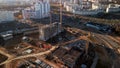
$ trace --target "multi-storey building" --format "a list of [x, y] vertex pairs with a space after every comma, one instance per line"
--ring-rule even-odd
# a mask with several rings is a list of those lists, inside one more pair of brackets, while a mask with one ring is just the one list
[[49, 16], [50, 8], [50, 3], [47, 1], [35, 1], [35, 4], [34, 2], [33, 6], [26, 8], [23, 10], [22, 11], [23, 17], [24, 19], [28, 19], [33, 18], [34, 19], [38, 19], [42, 18], [47, 17]]
[[[68, 11], [76, 14], [87, 15], [93, 15], [97, 14], [101, 12], [105, 12], [106, 9], [111, 2], [113, 2], [113, 0], [71, 0], [68, 2], [69, 1], [64, 2], [64, 9], [65, 7], [67, 12]], [[118, 9], [120, 8], [113, 8], [117, 10]]]

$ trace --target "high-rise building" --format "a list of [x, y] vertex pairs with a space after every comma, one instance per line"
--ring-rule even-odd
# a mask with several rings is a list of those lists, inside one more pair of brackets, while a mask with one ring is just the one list
[[40, 19], [46, 17], [50, 16], [49, 15], [50, 9], [50, 3], [47, 1], [39, 1], [35, 2], [35, 4], [33, 6], [26, 8], [23, 10], [22, 9], [23, 18], [26, 19], [30, 19], [31, 18], [36, 19]]

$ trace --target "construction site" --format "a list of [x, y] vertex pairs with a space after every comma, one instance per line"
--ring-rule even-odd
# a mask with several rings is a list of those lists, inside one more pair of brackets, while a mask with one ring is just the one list
[[84, 19], [80, 19], [77, 17], [73, 16], [73, 14], [69, 15], [69, 14], [64, 15], [64, 13], [62, 9], [62, 5], [60, 3], [60, 9], [59, 7], [60, 12], [58, 14], [51, 10], [50, 17], [48, 17], [41, 19], [28, 19], [29, 22], [21, 22], [15, 21], [11, 23], [0, 23], [1, 28], [0, 31], [0, 68], [119, 68], [120, 66], [120, 37], [118, 36], [114, 36], [110, 35], [113, 34], [111, 26], [105, 24], [105, 25], [98, 23], [89, 21]]
[[[74, 25], [68, 24], [71, 25], [71, 26], [62, 25], [62, 27], [59, 26], [61, 26], [60, 23], [55, 22], [57, 23], [55, 23], [47, 24], [43, 24], [39, 23], [39, 26], [36, 27], [36, 24], [34, 24], [35, 29], [34, 30], [32, 26], [32, 30], [21, 31], [19, 34], [18, 32], [14, 33], [14, 34], [12, 38], [7, 38], [2, 40], [4, 40], [4, 45], [0, 47], [0, 59], [1, 57], [0, 64], [1, 68], [29, 68], [27, 67], [36, 68], [109, 68], [115, 65], [116, 66], [118, 66], [118, 59], [120, 50], [119, 49], [119, 38], [115, 38], [111, 36], [97, 33], [97, 32], [101, 32], [100, 31], [96, 29], [95, 32], [96, 33], [88, 31], [79, 29], [80, 28], [70, 27], [73, 26]], [[84, 28], [91, 30], [94, 28], [90, 27], [87, 27], [86, 24]]]

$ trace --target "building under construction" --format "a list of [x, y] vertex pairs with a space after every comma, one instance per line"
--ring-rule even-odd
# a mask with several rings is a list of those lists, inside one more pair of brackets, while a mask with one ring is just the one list
[[[91, 43], [85, 40], [80, 40], [69, 44], [65, 46], [60, 45], [62, 46], [60, 46], [52, 52], [46, 57], [46, 59], [54, 63], [58, 64], [58, 63], [62, 66], [63, 65], [68, 66], [64, 68], [95, 68], [93, 67], [95, 62], [93, 61], [96, 57], [94, 56], [96, 55], [94, 51], [94, 45]], [[60, 68], [62, 68], [61, 66]]]
[[60, 33], [61, 31], [62, 33], [62, 29], [60, 23], [56, 22], [54, 23], [41, 26], [39, 26], [39, 36], [40, 40], [46, 41], [47, 40]]

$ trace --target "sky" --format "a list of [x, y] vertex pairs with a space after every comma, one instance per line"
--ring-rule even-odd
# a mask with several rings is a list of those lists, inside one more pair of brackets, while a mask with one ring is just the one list
[[15, 1], [30, 1], [28, 0], [0, 0], [0, 2], [4, 2]]

